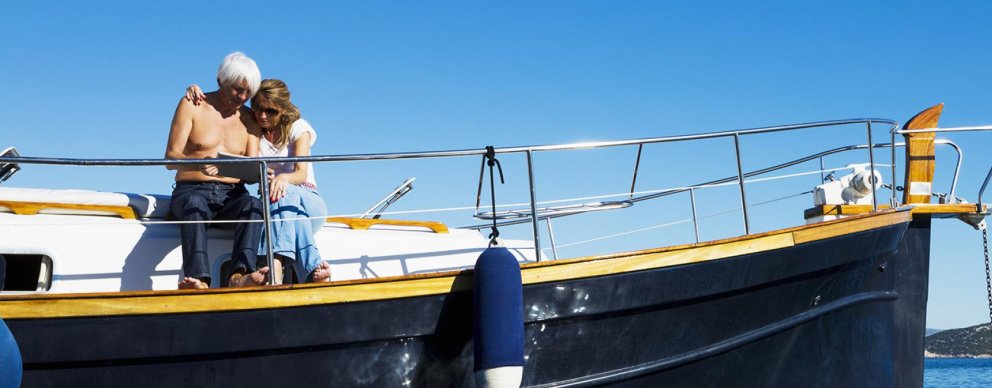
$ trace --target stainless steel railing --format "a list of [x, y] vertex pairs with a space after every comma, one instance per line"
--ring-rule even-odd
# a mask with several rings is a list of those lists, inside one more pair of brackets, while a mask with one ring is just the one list
[[[904, 134], [930, 132], [944, 133], [961, 132], [992, 131], [992, 125], [987, 126], [971, 126], [947, 128], [933, 128], [910, 130], [892, 130], [893, 135], [898, 134]], [[977, 204], [977, 212], [983, 213], [983, 196], [985, 191], [992, 176], [992, 166], [989, 170], [980, 189], [978, 195]], [[953, 198], [955, 191], [955, 186], [958, 176], [958, 171], [960, 167], [961, 159], [960, 155], [962, 151], [955, 146], [959, 153], [958, 166], [956, 170], [951, 190], [949, 195]]]
[[[721, 138], [733, 138], [737, 177], [727, 178], [738, 182], [744, 234], [751, 234], [744, 177], [753, 173], [744, 174], [740, 138], [746, 136], [803, 129], [835, 127], [858, 124], [866, 125], [868, 145], [864, 146], [868, 151], [872, 174], [875, 170], [874, 145], [872, 141], [872, 124], [887, 125], [894, 134], [899, 123], [888, 119], [862, 118], [853, 119], [815, 122], [789, 125], [742, 129], [718, 132], [637, 139], [629, 140], [496, 148], [496, 154], [525, 153], [527, 161], [527, 169], [530, 194], [530, 207], [534, 246], [537, 260], [541, 257], [539, 223], [533, 159], [533, 153], [541, 152], [627, 146], [638, 145], [638, 157], [631, 184], [631, 201], [640, 201], [674, 193], [663, 193], [635, 198], [633, 194], [641, 152], [646, 144], [662, 143]], [[0, 163], [11, 163], [90, 166], [135, 166], [221, 164], [258, 163], [263, 173], [268, 163], [279, 162], [332, 162], [432, 158], [466, 156], [483, 156], [486, 152], [485, 148], [461, 150], [394, 153], [337, 155], [295, 157], [276, 157], [233, 159], [218, 159], [214, 158], [169, 160], [161, 159], [81, 159], [25, 157], [0, 157]], [[266, 174], [262, 173], [261, 196], [267, 198]], [[271, 241], [268, 225], [268, 207], [265, 207], [266, 239]], [[273, 256], [268, 252], [269, 261], [271, 266]], [[764, 169], [754, 173], [763, 173], [768, 169]], [[877, 211], [877, 202], [872, 208]]]

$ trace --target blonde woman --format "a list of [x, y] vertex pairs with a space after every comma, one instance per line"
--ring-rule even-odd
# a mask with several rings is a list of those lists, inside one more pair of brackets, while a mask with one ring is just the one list
[[[322, 260], [313, 238], [314, 233], [323, 226], [327, 213], [325, 204], [319, 195], [311, 164], [304, 162], [291, 163], [270, 163], [269, 188], [269, 202], [271, 213], [273, 237], [273, 251], [277, 260], [274, 279], [282, 279], [282, 268], [288, 261], [301, 281], [314, 282], [330, 281], [330, 265]], [[264, 136], [260, 139], [258, 155], [262, 157], [299, 156], [309, 156], [316, 139], [316, 132], [308, 122], [300, 117], [300, 111], [290, 100], [291, 95], [285, 83], [276, 79], [267, 79], [262, 81], [257, 93], [251, 100], [251, 108]], [[264, 284], [264, 277], [256, 273], [234, 280], [234, 286]], [[202, 97], [202, 92], [196, 84], [187, 88], [187, 97], [196, 104]], [[265, 242], [262, 238], [258, 250], [259, 256], [264, 257], [266, 251]]]

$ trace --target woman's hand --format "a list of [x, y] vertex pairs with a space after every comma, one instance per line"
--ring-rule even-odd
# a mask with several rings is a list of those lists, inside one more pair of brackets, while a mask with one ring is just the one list
[[285, 196], [286, 191], [287, 187], [291, 184], [288, 174], [279, 174], [274, 178], [270, 180], [269, 189], [269, 198], [271, 203], [274, 203]]
[[199, 106], [200, 102], [206, 99], [206, 97], [199, 86], [195, 84], [191, 84], [186, 90], [185, 98], [193, 103], [193, 104]]

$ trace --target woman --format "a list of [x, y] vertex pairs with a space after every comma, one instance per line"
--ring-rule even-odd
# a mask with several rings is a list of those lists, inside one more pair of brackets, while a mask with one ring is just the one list
[[[273, 246], [276, 262], [273, 279], [283, 279], [282, 268], [285, 263], [290, 262], [297, 277], [304, 276], [306, 282], [325, 282], [330, 280], [330, 265], [322, 260], [313, 238], [314, 233], [323, 226], [326, 216], [326, 206], [318, 193], [313, 171], [309, 162], [291, 163], [269, 163], [269, 198], [271, 213]], [[259, 143], [259, 157], [309, 156], [317, 135], [311, 125], [301, 118], [299, 109], [291, 102], [289, 89], [281, 80], [267, 79], [262, 81], [259, 89], [251, 101], [251, 107], [255, 118], [262, 129], [263, 135]], [[265, 281], [257, 273], [234, 280], [235, 285], [261, 284]], [[192, 85], [187, 90], [187, 97], [195, 103], [204, 97], [198, 85]], [[259, 244], [259, 255], [264, 257], [266, 253], [264, 237]]]

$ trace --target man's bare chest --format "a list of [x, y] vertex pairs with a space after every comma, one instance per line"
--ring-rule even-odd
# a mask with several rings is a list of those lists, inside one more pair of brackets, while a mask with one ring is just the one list
[[248, 133], [246, 128], [239, 118], [233, 117], [223, 119], [219, 117], [215, 118], [208, 115], [202, 117], [194, 118], [193, 127], [190, 133], [188, 145], [195, 150], [202, 151], [221, 151], [231, 153], [244, 154]]

